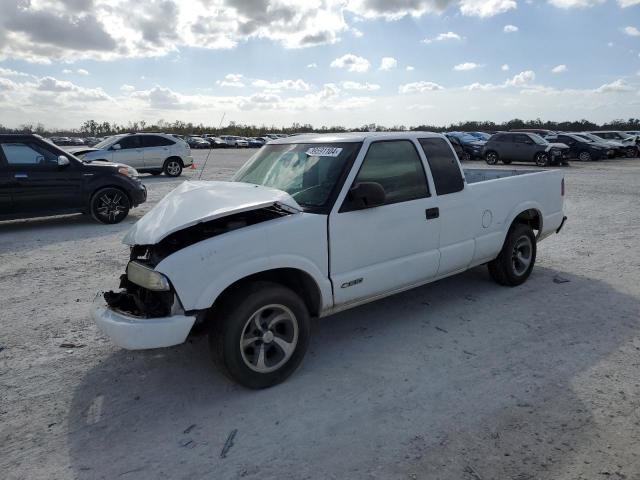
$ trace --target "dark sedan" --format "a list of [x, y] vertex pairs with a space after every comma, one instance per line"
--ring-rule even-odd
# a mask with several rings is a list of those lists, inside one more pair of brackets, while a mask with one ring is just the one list
[[546, 141], [566, 144], [569, 148], [568, 152], [569, 158], [576, 159], [583, 161], [599, 160], [613, 157], [615, 154], [614, 149], [602, 143], [597, 143], [573, 134], [560, 133], [554, 136], [549, 136], [545, 138]]

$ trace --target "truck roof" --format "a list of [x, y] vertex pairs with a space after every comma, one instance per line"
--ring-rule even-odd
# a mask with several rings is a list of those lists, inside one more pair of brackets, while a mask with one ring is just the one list
[[440, 137], [445, 138], [441, 134], [430, 132], [413, 131], [409, 132], [356, 132], [334, 133], [318, 134], [314, 133], [297, 135], [292, 137], [281, 138], [270, 141], [269, 144], [315, 143], [337, 143], [362, 142], [367, 139], [385, 140], [386, 139], [410, 139], [430, 137]]

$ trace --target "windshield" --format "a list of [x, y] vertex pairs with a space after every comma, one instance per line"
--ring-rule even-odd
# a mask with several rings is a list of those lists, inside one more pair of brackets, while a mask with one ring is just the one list
[[334, 191], [343, 172], [360, 148], [361, 143], [330, 143], [326, 144], [308, 143], [306, 144], [268, 144], [263, 147], [238, 171], [233, 180], [239, 182], [244, 182], [279, 189], [289, 193], [302, 207], [316, 209], [325, 206]]
[[120, 138], [124, 135], [116, 135], [107, 138], [104, 140], [96, 144], [93, 148], [100, 149], [104, 148], [104, 147], [108, 146], [114, 142], [116, 138]]
[[536, 134], [530, 133], [529, 136], [539, 145], [547, 145], [548, 143], [547, 141], [540, 136]]

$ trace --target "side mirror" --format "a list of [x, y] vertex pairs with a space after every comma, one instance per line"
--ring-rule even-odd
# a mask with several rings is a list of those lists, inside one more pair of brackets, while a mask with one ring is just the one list
[[349, 192], [351, 197], [354, 210], [371, 208], [384, 205], [386, 198], [386, 194], [384, 188], [379, 183], [373, 182], [361, 182], [354, 184]]
[[64, 155], [60, 155], [57, 159], [57, 165], [60, 167], [64, 167], [69, 165], [70, 163], [69, 159], [65, 156]]
[[121, 145], [119, 144], [115, 144], [110, 148], [113, 150], [119, 150], [121, 149]]

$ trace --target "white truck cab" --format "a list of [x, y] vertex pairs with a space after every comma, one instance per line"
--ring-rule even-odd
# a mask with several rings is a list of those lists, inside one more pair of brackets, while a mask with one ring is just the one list
[[216, 363], [231, 377], [249, 388], [264, 388], [281, 382], [299, 366], [309, 342], [309, 317], [322, 317], [485, 264], [494, 280], [503, 285], [518, 286], [527, 280], [535, 264], [537, 242], [563, 228], [564, 175], [559, 171], [541, 170], [462, 169], [449, 142], [440, 134], [421, 132], [303, 135], [274, 140], [263, 147], [239, 170], [231, 182], [186, 181], [165, 197], [128, 231], [123, 241], [131, 246], [131, 258], [119, 292], [107, 292], [94, 303], [92, 314], [99, 327], [120, 347], [131, 349], [158, 348], [183, 343], [193, 329], [207, 332]]

